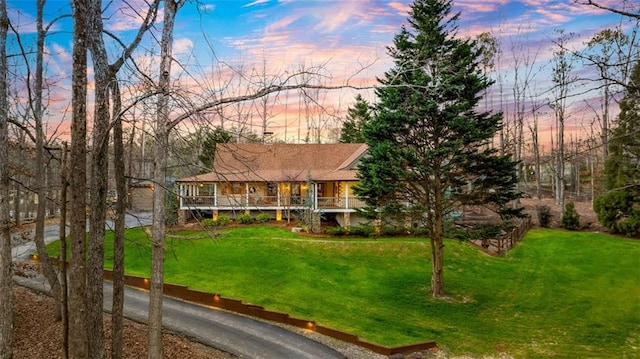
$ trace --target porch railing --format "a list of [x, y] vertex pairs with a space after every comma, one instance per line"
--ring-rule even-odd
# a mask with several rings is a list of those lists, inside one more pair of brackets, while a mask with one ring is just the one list
[[[222, 195], [220, 196], [186, 196], [181, 198], [181, 207], [206, 209], [209, 208], [275, 208], [298, 207], [305, 207], [305, 198], [298, 196], [283, 196], [279, 198], [276, 196], [234, 195]], [[364, 202], [354, 197], [319, 197], [317, 200], [317, 209], [346, 209], [361, 208], [364, 206]]]

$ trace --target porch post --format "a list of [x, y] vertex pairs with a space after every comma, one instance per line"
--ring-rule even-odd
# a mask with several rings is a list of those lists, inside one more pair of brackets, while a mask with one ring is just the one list
[[281, 183], [279, 182], [277, 182], [277, 202], [276, 217], [276, 221], [282, 221], [282, 217], [281, 198], [281, 194], [280, 189]]
[[249, 184], [247, 181], [245, 184], [245, 212], [246, 214], [249, 210], [248, 211], [249, 203]]
[[348, 182], [344, 182], [345, 190], [345, 209], [348, 209], [349, 207], [349, 189]]
[[313, 189], [314, 195], [313, 208], [316, 209], [318, 208], [318, 192], [317, 187], [318, 189], [318, 185], [317, 183], [313, 183]]
[[280, 187], [281, 183], [279, 181], [277, 184], [277, 206], [280, 207], [281, 205], [281, 196]]
[[218, 189], [217, 182], [215, 182], [214, 185], [214, 204], [213, 202], [214, 207], [217, 207], [218, 205]]

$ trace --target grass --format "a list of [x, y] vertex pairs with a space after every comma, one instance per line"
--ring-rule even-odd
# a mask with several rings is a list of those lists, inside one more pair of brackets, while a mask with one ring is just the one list
[[[387, 345], [398, 345], [435, 339], [439, 346], [455, 354], [485, 355], [504, 352], [519, 358], [557, 357], [638, 358], [640, 354], [640, 242], [601, 234], [542, 229], [530, 231], [523, 242], [505, 256], [498, 258], [488, 256], [467, 244], [452, 240], [445, 242], [445, 286], [452, 300], [434, 300], [429, 297], [430, 251], [428, 240], [415, 238], [318, 240], [305, 238], [279, 228], [260, 226], [251, 226], [221, 231], [221, 237], [214, 240], [196, 232], [180, 232], [178, 238], [169, 238], [165, 268], [165, 282], [187, 285], [194, 289], [205, 290], [314, 320], [319, 323], [356, 334], [369, 341]], [[149, 274], [150, 249], [148, 236], [138, 228], [127, 232], [127, 273], [145, 276]], [[111, 267], [109, 256], [104, 265]]]

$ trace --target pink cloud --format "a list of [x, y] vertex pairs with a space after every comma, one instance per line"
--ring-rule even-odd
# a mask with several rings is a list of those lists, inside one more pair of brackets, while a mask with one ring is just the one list
[[463, 13], [469, 12], [473, 13], [478, 12], [493, 12], [498, 10], [499, 6], [506, 4], [508, 1], [506, 0], [488, 1], [481, 1], [465, 0], [463, 1], [457, 1], [453, 4], [458, 8], [461, 8]]
[[294, 15], [287, 16], [283, 18], [268, 25], [265, 30], [266, 33], [275, 32], [286, 28], [294, 22], [300, 19], [302, 15], [296, 14], [292, 14]]
[[340, 2], [336, 5], [324, 8], [321, 12], [314, 14], [320, 20], [314, 27], [314, 31], [325, 32], [332, 32], [346, 24], [349, 24], [351, 18], [357, 16], [355, 12], [359, 12], [359, 8], [358, 4], [346, 1], [344, 2]]
[[252, 2], [247, 4], [243, 5], [243, 7], [250, 7], [255, 6], [261, 4], [267, 3], [271, 0], [256, 0]]
[[393, 1], [388, 3], [388, 6], [397, 11], [400, 15], [404, 16], [408, 15], [407, 14], [411, 9], [411, 7], [407, 4]]
[[535, 11], [544, 17], [539, 21], [544, 21], [545, 23], [552, 24], [556, 24], [558, 25], [567, 22], [571, 20], [571, 16], [566, 15], [556, 9], [547, 9], [539, 8]]

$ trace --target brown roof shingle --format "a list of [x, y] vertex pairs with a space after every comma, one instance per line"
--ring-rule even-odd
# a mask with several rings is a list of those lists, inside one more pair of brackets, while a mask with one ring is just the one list
[[349, 180], [356, 180], [356, 167], [359, 158], [366, 153], [367, 146], [363, 144], [276, 144], [234, 143], [218, 145], [214, 161], [214, 171], [209, 173], [180, 179], [179, 182], [216, 182], [227, 181], [231, 182], [300, 181], [306, 181], [310, 179], [314, 181]]

